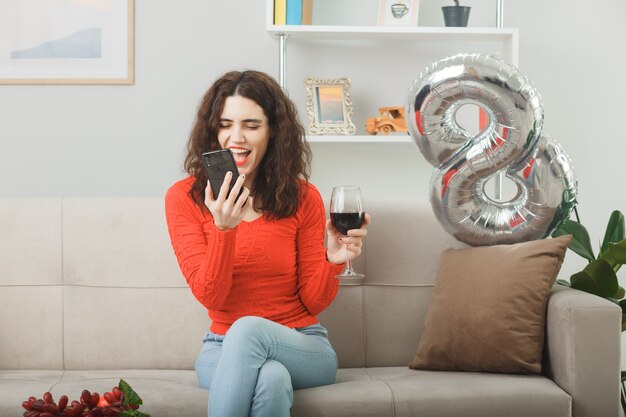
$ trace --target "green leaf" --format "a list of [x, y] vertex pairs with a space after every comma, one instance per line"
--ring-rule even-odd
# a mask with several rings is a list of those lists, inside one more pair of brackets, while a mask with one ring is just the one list
[[119, 383], [119, 388], [124, 394], [124, 399], [123, 401], [124, 405], [139, 405], [143, 404], [142, 400], [139, 396], [131, 387], [127, 382], [121, 379]]
[[152, 417], [148, 414], [144, 413], [137, 410], [125, 410], [120, 413], [120, 417]]
[[589, 263], [582, 271], [572, 275], [570, 280], [573, 288], [577, 289], [606, 298], [612, 297], [617, 293], [619, 285], [614, 271], [610, 264], [604, 260], [596, 260]]
[[556, 230], [553, 234], [554, 237], [570, 234], [574, 236], [573, 237], [568, 247], [573, 251], [589, 261], [595, 260], [595, 256], [592, 249], [588, 232], [584, 226], [577, 222], [569, 219], [564, 222], [562, 226]]
[[614, 298], [619, 299], [617, 300], [624, 298], [626, 295], [626, 291], [623, 287], [619, 286], [617, 291], [615, 295], [614, 294]]
[[626, 263], [626, 239], [625, 239], [617, 243], [608, 243], [608, 249], [602, 253], [599, 259], [603, 259], [607, 261], [615, 269], [616, 266]]
[[569, 281], [561, 279], [557, 279], [556, 282], [556, 283], [564, 286], [571, 287], [571, 285]]
[[624, 216], [618, 209], [612, 212], [609, 220], [601, 248], [602, 253], [608, 249], [609, 243], [616, 243], [625, 239], [625, 227]]
[[622, 309], [623, 314], [626, 314], [626, 300], [620, 300], [618, 303]]

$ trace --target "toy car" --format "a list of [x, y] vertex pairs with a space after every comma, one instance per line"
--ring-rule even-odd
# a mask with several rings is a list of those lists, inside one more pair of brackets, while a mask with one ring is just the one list
[[379, 107], [379, 116], [375, 117], [367, 118], [366, 123], [366, 129], [367, 133], [374, 135], [380, 132], [384, 134], [388, 134], [392, 132], [408, 132], [404, 111], [404, 107], [400, 106], [396, 106], [394, 107]]

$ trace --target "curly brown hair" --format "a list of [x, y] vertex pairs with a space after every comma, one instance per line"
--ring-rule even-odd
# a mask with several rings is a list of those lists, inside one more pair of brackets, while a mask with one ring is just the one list
[[308, 183], [312, 153], [308, 143], [303, 140], [304, 129], [298, 119], [296, 107], [276, 81], [271, 76], [259, 71], [230, 71], [215, 81], [205, 94], [199, 107], [191, 134], [187, 146], [184, 168], [187, 173], [196, 178], [189, 194], [196, 204], [205, 209], [204, 194], [208, 178], [203, 168], [202, 153], [221, 149], [217, 136], [225, 101], [228, 97], [237, 95], [252, 100], [262, 108], [269, 124], [269, 141], [267, 150], [258, 168], [251, 191], [254, 196], [254, 209], [263, 211], [265, 217], [277, 219], [293, 216], [296, 212], [299, 200], [302, 180]]

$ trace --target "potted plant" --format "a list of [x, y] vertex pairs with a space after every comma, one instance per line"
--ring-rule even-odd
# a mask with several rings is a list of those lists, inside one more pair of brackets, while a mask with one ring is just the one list
[[445, 26], [450, 27], [466, 27], [468, 22], [471, 7], [467, 6], [459, 6], [459, 0], [454, 0], [455, 6], [443, 6], [442, 9], [444, 17]]
[[574, 235], [568, 247], [573, 251], [589, 261], [583, 270], [572, 275], [569, 282], [564, 280], [556, 280], [559, 284], [569, 286], [607, 299], [619, 305], [622, 309], [622, 331], [626, 330], [626, 305], [625, 290], [619, 285], [616, 273], [626, 261], [626, 244], [624, 215], [617, 209], [611, 215], [606, 230], [604, 238], [599, 248], [598, 257], [595, 256], [587, 229], [579, 222], [577, 210], [576, 215], [578, 221], [566, 220], [563, 225], [553, 233], [553, 237], [569, 234]]

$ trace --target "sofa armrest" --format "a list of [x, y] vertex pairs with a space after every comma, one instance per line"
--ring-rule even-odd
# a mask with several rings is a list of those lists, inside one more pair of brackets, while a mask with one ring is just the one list
[[618, 416], [620, 404], [620, 352], [621, 330], [621, 309], [614, 303], [599, 297], [563, 286], [556, 285], [551, 291], [547, 309], [546, 337], [544, 373], [572, 397], [572, 417], [581, 417]]

